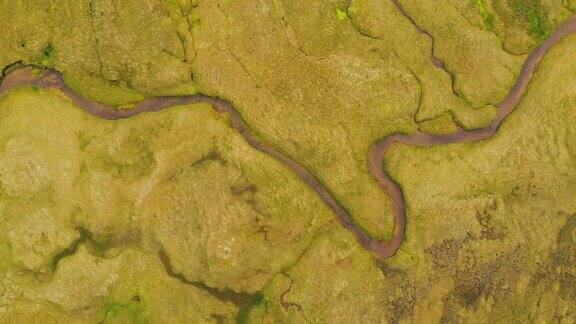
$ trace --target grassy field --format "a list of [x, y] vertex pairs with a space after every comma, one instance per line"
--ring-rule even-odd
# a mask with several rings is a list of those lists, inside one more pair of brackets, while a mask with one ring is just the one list
[[391, 259], [391, 263], [421, 280], [412, 281], [431, 302], [438, 298], [438, 290], [443, 301], [437, 314], [430, 314], [434, 320], [457, 319], [467, 321], [476, 320], [494, 322], [552, 321], [555, 316], [571, 318], [576, 308], [574, 266], [576, 254], [574, 238], [576, 202], [571, 194], [576, 185], [574, 162], [576, 148], [572, 140], [576, 118], [575, 68], [567, 58], [576, 55], [576, 37], [572, 36], [553, 49], [546, 59], [517, 110], [506, 120], [497, 134], [491, 140], [474, 144], [445, 145], [432, 148], [412, 148], [397, 146], [391, 152], [386, 168], [401, 183], [407, 198], [409, 223], [404, 251], [416, 260], [409, 266]]
[[[407, 239], [395, 257], [379, 262], [363, 250], [308, 187], [276, 160], [250, 147], [228, 124], [228, 117], [203, 104], [181, 106], [120, 121], [104, 121], [83, 112], [57, 91], [19, 88], [0, 98], [0, 320], [38, 321], [183, 322], [301, 322], [496, 321], [547, 321], [556, 317], [574, 318], [574, 222], [573, 181], [574, 66], [576, 40], [572, 36], [552, 51], [520, 106], [493, 139], [481, 143], [420, 148], [394, 147], [385, 167], [403, 188], [408, 206]], [[446, 133], [461, 127], [468, 129], [486, 126], [512, 85], [527, 54], [576, 8], [571, 0], [473, 0], [399, 1], [405, 15], [390, 1], [368, 0], [240, 0], [0, 1], [0, 70], [18, 64], [53, 68], [63, 73], [66, 83], [84, 97], [123, 109], [144, 98], [202, 93], [231, 101], [256, 136], [309, 169], [350, 213], [357, 224], [376, 239], [391, 238], [393, 227], [389, 200], [367, 171], [368, 146], [392, 133]]]
[[[295, 261], [320, 231], [331, 223], [333, 216], [312, 191], [275, 160], [251, 148], [227, 123], [227, 116], [203, 104], [175, 107], [161, 113], [150, 113], [122, 121], [104, 121], [86, 114], [53, 91], [22, 88], [9, 93], [0, 99], [0, 212], [0, 243], [2, 254], [0, 273], [2, 278], [0, 318], [7, 319], [17, 315], [26, 321], [37, 320], [45, 311], [52, 315], [87, 320], [129, 312], [149, 320], [170, 318], [194, 321], [210, 319], [211, 314], [233, 318], [237, 310], [235, 305], [217, 299], [206, 292], [168, 276], [158, 258], [159, 250], [169, 258], [172, 269], [189, 280], [222, 290], [230, 290], [252, 294], [262, 289], [271, 278]], [[38, 309], [38, 314], [21, 312], [22, 307]]]

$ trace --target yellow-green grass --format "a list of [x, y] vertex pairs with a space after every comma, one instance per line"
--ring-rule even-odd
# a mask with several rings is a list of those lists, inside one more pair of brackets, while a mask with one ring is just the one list
[[[319, 230], [333, 221], [333, 216], [316, 195], [292, 173], [272, 158], [250, 147], [236, 131], [229, 127], [226, 114], [216, 113], [207, 103], [174, 107], [161, 112], [147, 113], [125, 120], [105, 121], [83, 112], [57, 91], [21, 88], [12, 91], [0, 98], [0, 249], [3, 257], [0, 266], [2, 280], [0, 318], [39, 315], [21, 308], [25, 306], [47, 316], [59, 314], [49, 303], [73, 318], [94, 319], [107, 311], [109, 317], [119, 312], [144, 312], [136, 315], [151, 320], [165, 315], [178, 320], [209, 318], [211, 313], [234, 317], [238, 309], [227, 301], [221, 302], [195, 287], [171, 278], [160, 262], [159, 250], [166, 254], [173, 270], [191, 282], [199, 282], [214, 288], [252, 294], [262, 289], [271, 278], [299, 256]], [[126, 290], [131, 285], [141, 288], [142, 303], [132, 307]], [[173, 302], [180, 299], [180, 305], [163, 306]]]

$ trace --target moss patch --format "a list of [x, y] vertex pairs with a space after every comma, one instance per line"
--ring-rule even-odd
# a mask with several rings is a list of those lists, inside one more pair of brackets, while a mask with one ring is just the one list
[[510, 5], [515, 11], [525, 22], [529, 26], [531, 34], [537, 39], [542, 40], [549, 36], [551, 32], [550, 24], [545, 9], [539, 0], [509, 0]]

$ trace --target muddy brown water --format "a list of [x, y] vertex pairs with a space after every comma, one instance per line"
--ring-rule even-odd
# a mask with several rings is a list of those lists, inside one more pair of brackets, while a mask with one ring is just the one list
[[395, 254], [404, 238], [406, 223], [406, 206], [401, 187], [384, 172], [383, 159], [389, 147], [396, 143], [413, 146], [428, 146], [455, 143], [472, 142], [486, 140], [496, 132], [502, 122], [514, 109], [522, 97], [536, 69], [549, 49], [567, 35], [576, 33], [576, 16], [573, 16], [557, 28], [554, 33], [529, 54], [513, 87], [501, 103], [495, 118], [488, 126], [468, 131], [460, 128], [456, 132], [440, 135], [417, 132], [413, 134], [392, 134], [371, 145], [368, 158], [368, 169], [382, 190], [388, 194], [392, 203], [392, 213], [395, 225], [392, 239], [388, 241], [381, 241], [373, 238], [355, 223], [349, 213], [314, 175], [295, 160], [255, 137], [238, 112], [228, 101], [215, 97], [203, 95], [160, 97], [146, 99], [138, 102], [130, 109], [119, 109], [86, 99], [67, 86], [64, 82], [61, 74], [55, 70], [45, 69], [36, 74], [31, 67], [14, 68], [6, 74], [0, 85], [0, 96], [14, 88], [27, 85], [42, 88], [58, 89], [68, 97], [79, 107], [88, 113], [107, 120], [126, 119], [144, 112], [158, 111], [175, 105], [195, 103], [210, 103], [216, 111], [229, 113], [232, 127], [241, 134], [252, 147], [273, 157], [287, 167], [312, 189], [334, 214], [341, 225], [348, 229], [362, 246], [379, 258], [389, 257]]

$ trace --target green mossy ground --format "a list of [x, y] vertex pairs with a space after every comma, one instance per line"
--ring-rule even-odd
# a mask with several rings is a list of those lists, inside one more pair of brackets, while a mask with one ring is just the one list
[[[369, 144], [392, 132], [415, 132], [423, 121], [430, 127], [444, 128], [446, 112], [455, 117], [453, 123], [468, 128], [486, 125], [495, 111], [488, 103], [495, 103], [499, 98], [472, 100], [465, 93], [454, 94], [449, 73], [435, 67], [430, 60], [431, 44], [389, 3], [368, 0], [352, 1], [349, 9], [344, 8], [344, 2], [302, 1], [267, 1], [260, 3], [248, 1], [146, 1], [114, 3], [103, 0], [32, 3], [28, 1], [3, 2], [0, 12], [0, 27], [7, 32], [0, 34], [0, 67], [18, 61], [53, 67], [63, 72], [67, 83], [86, 97], [120, 107], [130, 107], [129, 103], [149, 96], [203, 93], [218, 95], [233, 102], [253, 129], [266, 141], [287, 153], [310, 169], [351, 213], [357, 222], [375, 236], [382, 238], [391, 237], [392, 226], [387, 197], [381, 192], [367, 172], [366, 157]], [[513, 79], [520, 60], [500, 59], [496, 42], [481, 41], [487, 55], [495, 64], [487, 78], [505, 76], [502, 82], [471, 80], [474, 84], [488, 84], [475, 88], [488, 89], [500, 83], [499, 93], [503, 93]], [[455, 71], [457, 88], [465, 73], [476, 75], [472, 64]], [[467, 47], [459, 57], [473, 57], [478, 53]]]
[[527, 53], [550, 34], [556, 26], [572, 14], [576, 10], [566, 0], [470, 0], [468, 1], [452, 1], [462, 15], [466, 17], [473, 25], [493, 33], [501, 40], [503, 48], [509, 53], [521, 55]]
[[[21, 88], [0, 98], [0, 184], [4, 193], [0, 203], [0, 244], [10, 257], [3, 258], [1, 270], [0, 318], [7, 320], [24, 305], [36, 307], [49, 302], [65, 310], [68, 316], [81, 320], [91, 320], [99, 316], [141, 319], [208, 320], [213, 316], [235, 318], [237, 309], [197, 288], [172, 279], [163, 268], [157, 255], [160, 247], [168, 254], [173, 270], [193, 282], [201, 282], [216, 289], [229, 289], [250, 294], [257, 292], [278, 272], [298, 257], [322, 227], [329, 225], [332, 215], [310, 189], [272, 158], [249, 147], [237, 132], [227, 126], [227, 115], [215, 113], [209, 105], [182, 106], [121, 121], [104, 121], [80, 111], [55, 91]], [[139, 302], [131, 301], [129, 293], [138, 289]]]
[[[573, 76], [574, 38], [570, 38], [550, 54], [518, 111], [507, 121], [494, 139], [482, 143], [417, 149], [395, 146], [385, 166], [404, 188], [408, 206], [407, 239], [396, 256], [378, 264], [337, 222], [313, 192], [274, 159], [251, 148], [228, 124], [227, 116], [206, 105], [182, 106], [121, 121], [103, 121], [85, 114], [56, 91], [20, 88], [0, 97], [0, 321], [39, 322], [354, 322], [543, 321], [574, 318], [574, 203], [565, 193], [573, 192]], [[390, 202], [368, 173], [366, 159], [369, 145], [389, 134], [422, 131], [440, 133], [486, 125], [514, 81], [526, 54], [576, 9], [573, 1], [456, 0], [400, 1], [417, 25], [429, 32], [433, 40], [422, 34], [388, 1], [367, 0], [161, 1], [14, 1], [0, 1], [0, 69], [16, 62], [54, 68], [64, 73], [65, 82], [87, 98], [123, 108], [140, 99], [156, 96], [203, 93], [229, 99], [261, 139], [289, 155], [315, 174], [368, 232], [379, 238], [391, 237]], [[233, 295], [252, 296], [249, 302], [237, 304], [206, 287]], [[443, 69], [432, 64], [431, 53], [445, 64]]]
[[477, 8], [482, 18], [485, 28], [489, 30], [490, 31], [494, 31], [495, 27], [495, 17], [488, 6], [486, 0], [473, 0], [473, 2]]
[[542, 40], [549, 36], [551, 32], [550, 23], [547, 16], [546, 8], [537, 0], [528, 1], [513, 0], [508, 2], [510, 6], [521, 19], [528, 25], [531, 35], [537, 40]]
[[419, 300], [432, 302], [440, 290], [441, 301], [432, 313], [427, 315], [427, 321], [533, 322], [570, 321], [576, 313], [576, 262], [574, 227], [576, 217], [576, 201], [570, 193], [576, 190], [574, 127], [576, 120], [576, 68], [568, 58], [576, 56], [576, 37], [571, 36], [551, 51], [530, 86], [527, 94], [517, 109], [504, 123], [494, 138], [480, 143], [438, 146], [431, 148], [411, 148], [399, 145], [392, 150], [385, 167], [403, 187], [408, 205], [408, 239], [402, 249], [418, 260], [409, 267], [393, 258], [388, 262], [408, 270], [410, 278], [423, 278], [411, 282], [419, 292]]

